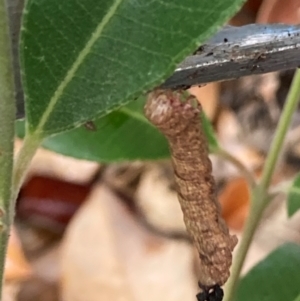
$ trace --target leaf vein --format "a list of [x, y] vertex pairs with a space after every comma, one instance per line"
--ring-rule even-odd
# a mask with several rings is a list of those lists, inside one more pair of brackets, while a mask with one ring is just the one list
[[123, 0], [116, 0], [113, 4], [110, 9], [98, 25], [95, 30], [92, 34], [85, 47], [82, 49], [74, 63], [67, 73], [64, 79], [60, 84], [56, 90], [54, 94], [50, 100], [46, 110], [45, 110], [35, 131], [37, 134], [41, 133], [43, 128], [57, 103], [64, 91], [73, 78], [76, 72], [81, 65], [89, 54], [91, 49], [97, 41], [101, 35], [105, 27], [109, 22], [115, 14], [119, 6], [122, 4]]
[[151, 25], [147, 23], [141, 22], [139, 22], [133, 19], [128, 17], [121, 14], [116, 13], [116, 14], [125, 20], [129, 21], [135, 24], [137, 24], [146, 28], [152, 29], [158, 31], [156, 32], [161, 32], [166, 34], [175, 36], [174, 35], [178, 34], [189, 39], [193, 39], [194, 38], [189, 35], [182, 33], [184, 32], [178, 31], [172, 31], [164, 30], [155, 26]]
[[132, 47], [150, 54], [152, 54], [159, 57], [165, 57], [169, 59], [171, 59], [171, 56], [165, 54], [161, 52], [154, 51], [144, 47], [142, 47], [136, 44], [131, 43], [125, 40], [120, 39], [106, 35], [104, 35], [102, 36], [113, 41], [119, 42]]

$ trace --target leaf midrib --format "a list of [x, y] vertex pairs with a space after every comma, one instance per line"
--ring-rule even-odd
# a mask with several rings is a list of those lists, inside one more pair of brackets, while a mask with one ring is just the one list
[[109, 22], [112, 18], [120, 5], [122, 4], [123, 0], [115, 0], [114, 4], [110, 8], [102, 20], [96, 28], [96, 30], [92, 33], [90, 38], [86, 44], [86, 46], [82, 49], [71, 67], [66, 74], [65, 78], [63, 80], [60, 84], [51, 98], [48, 105], [41, 118], [34, 132], [38, 134], [42, 133], [43, 128], [56, 105], [63, 93], [65, 89], [74, 77], [78, 69], [82, 64], [90, 52], [90, 51], [93, 46], [97, 41], [101, 35], [105, 27]]

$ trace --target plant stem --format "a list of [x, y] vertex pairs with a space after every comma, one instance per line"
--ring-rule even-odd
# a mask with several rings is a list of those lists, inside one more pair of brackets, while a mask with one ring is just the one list
[[225, 290], [224, 301], [233, 301], [236, 288], [238, 284], [238, 280], [249, 248], [256, 229], [258, 225], [264, 210], [266, 202], [261, 202], [260, 204], [257, 200], [262, 198], [262, 193], [258, 187], [252, 191], [251, 200], [251, 205], [249, 215], [246, 222], [242, 238], [239, 247], [238, 251], [235, 257], [233, 265], [231, 271], [231, 275], [228, 281], [225, 286]]
[[289, 128], [292, 117], [297, 107], [300, 97], [300, 70], [297, 69], [294, 76], [285, 104], [285, 105], [274, 136], [264, 168], [260, 185], [266, 190], [267, 190], [270, 184], [274, 170], [275, 170], [276, 164], [287, 132]]
[[14, 134], [15, 107], [14, 88], [14, 79], [11, 54], [11, 44], [10, 40], [6, 2], [5, 0], [0, 0], [0, 280], [0, 295], [2, 291], [4, 267], [10, 225], [11, 221], [9, 219], [9, 205], [11, 197], [12, 176], [13, 162]]
[[15, 204], [17, 197], [25, 178], [27, 172], [33, 157], [36, 151], [41, 143], [42, 139], [32, 135], [26, 135], [23, 141], [22, 146], [17, 156], [14, 166], [13, 173], [12, 196], [12, 201], [10, 205], [10, 218], [13, 219], [14, 213]]
[[237, 159], [225, 150], [221, 148], [219, 148], [215, 150], [212, 153], [230, 162], [231, 163], [243, 174], [247, 181], [250, 186], [250, 188], [254, 188], [256, 186], [256, 182], [254, 177], [252, 173]]
[[300, 99], [300, 70], [297, 69], [292, 82], [277, 128], [264, 167], [261, 180], [258, 186], [252, 191], [251, 198], [251, 206], [249, 216], [247, 220], [240, 245], [232, 267], [231, 276], [225, 288], [225, 296], [224, 301], [233, 301], [235, 292], [242, 267], [248, 251], [251, 242], [264, 210], [268, 204], [270, 200], [268, 196], [268, 190], [284, 141], [287, 132], [291, 122], [293, 114]]

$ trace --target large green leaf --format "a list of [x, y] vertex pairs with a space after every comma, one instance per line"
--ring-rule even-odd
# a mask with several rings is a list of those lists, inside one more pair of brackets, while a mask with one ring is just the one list
[[94, 122], [95, 127], [95, 131], [88, 131], [84, 126], [46, 139], [43, 144], [44, 147], [68, 156], [94, 161], [105, 162], [128, 160], [148, 160], [163, 159], [169, 157], [169, 152], [167, 142], [164, 136], [146, 120], [143, 114], [143, 107], [144, 101], [142, 98], [99, 119]]
[[238, 301], [293, 301], [300, 293], [300, 279], [299, 275], [300, 267], [300, 246], [293, 244], [285, 244], [273, 252], [264, 260], [257, 265], [241, 280], [235, 300]]
[[76, 127], [87, 120], [102, 116], [157, 85], [170, 74], [181, 60], [207, 38], [237, 10], [244, 0], [86, 0], [82, 1], [72, 0], [28, 0], [26, 5], [21, 35], [21, 59], [23, 83], [26, 99], [26, 111], [29, 131], [46, 136]]
[[288, 192], [287, 204], [288, 208], [288, 216], [290, 217], [300, 209], [300, 175], [297, 175], [293, 182], [293, 183]]
[[299, 295], [292, 301], [300, 301], [300, 295]]
[[[124, 160], [152, 160], [169, 158], [169, 151], [167, 141], [160, 132], [149, 123], [143, 114], [143, 109], [145, 101], [143, 97], [101, 118], [97, 119], [94, 123], [95, 129], [91, 131], [83, 126], [45, 139], [43, 145], [46, 148], [65, 155], [88, 160], [102, 162], [114, 162]], [[218, 145], [211, 125], [205, 114], [202, 114], [202, 123], [209, 142], [210, 149], [214, 150]], [[24, 122], [17, 122], [17, 131], [19, 137], [24, 137]]]

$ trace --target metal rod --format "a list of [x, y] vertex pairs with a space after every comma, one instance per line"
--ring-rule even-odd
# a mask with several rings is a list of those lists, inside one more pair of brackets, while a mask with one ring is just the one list
[[160, 87], [175, 89], [186, 88], [193, 85], [199, 85], [211, 82], [231, 79], [254, 74], [259, 74], [282, 70], [297, 68], [300, 64], [300, 25], [294, 26], [280, 24], [264, 25], [253, 24], [248, 26], [237, 27], [227, 26], [218, 33], [209, 41], [200, 47], [197, 53], [188, 57], [178, 66], [173, 75], [164, 82]]

